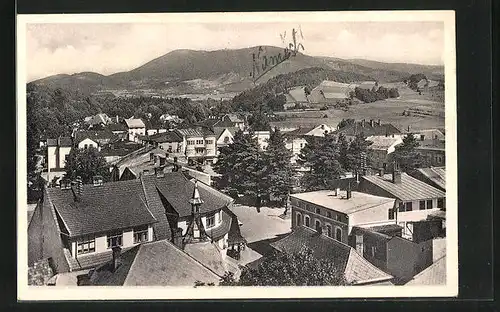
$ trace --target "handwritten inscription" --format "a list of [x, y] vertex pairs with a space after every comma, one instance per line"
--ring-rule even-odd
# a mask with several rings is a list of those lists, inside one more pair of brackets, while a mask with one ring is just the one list
[[[304, 51], [304, 47], [302, 43], [298, 42], [297, 37], [297, 31], [294, 27], [292, 30], [292, 41], [288, 45], [283, 48], [283, 53], [279, 52], [278, 54], [270, 55], [266, 55], [265, 51], [260, 45], [256, 53], [252, 53], [252, 72], [250, 75], [255, 83], [265, 74], [280, 64], [292, 57], [295, 57], [300, 50]], [[285, 42], [286, 32], [280, 35], [282, 42]], [[299, 27], [299, 33], [301, 38], [303, 39], [302, 32]]]

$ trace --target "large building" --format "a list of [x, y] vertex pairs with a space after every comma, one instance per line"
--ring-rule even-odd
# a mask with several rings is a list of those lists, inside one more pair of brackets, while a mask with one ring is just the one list
[[379, 119], [378, 121], [372, 120], [367, 121], [364, 119], [360, 121], [356, 121], [351, 124], [349, 124], [344, 127], [340, 128], [333, 132], [336, 136], [342, 133], [350, 140], [354, 139], [358, 134], [362, 134], [366, 137], [373, 136], [384, 136], [401, 135], [401, 131], [391, 124], [383, 124]]
[[142, 119], [137, 119], [132, 118], [128, 119], [125, 119], [124, 122], [127, 128], [128, 132], [128, 140], [133, 141], [138, 141], [139, 136], [145, 136], [146, 134], [146, 127]]
[[307, 143], [307, 137], [324, 137], [325, 133], [332, 132], [333, 128], [325, 124], [321, 124], [319, 125], [310, 126], [306, 127], [300, 127], [296, 129], [290, 131], [284, 132], [285, 142], [286, 148], [290, 150], [292, 154], [291, 162], [295, 164], [302, 149]]
[[182, 146], [181, 153], [184, 154], [188, 161], [196, 161], [205, 164], [214, 162], [216, 157], [216, 136], [214, 132], [208, 128], [202, 127], [195, 127], [191, 128], [184, 128], [175, 130], [182, 138]]
[[[163, 240], [169, 241], [185, 252], [204, 255], [199, 250], [210, 250], [212, 259], [206, 264], [215, 263], [213, 258], [223, 259], [228, 248], [245, 244], [245, 240], [240, 234], [237, 217], [227, 208], [232, 204], [232, 199], [205, 184], [190, 179], [180, 172], [142, 175], [140, 179], [105, 183], [98, 179], [94, 179], [94, 184], [83, 185], [78, 181], [70, 185], [67, 181], [61, 184], [61, 188], [46, 188], [43, 200], [36, 208], [28, 229], [28, 260], [30, 265], [41, 259], [48, 259], [56, 273], [81, 270], [96, 267], [112, 259], [112, 247], [119, 246], [125, 252], [141, 243]], [[197, 259], [202, 262], [207, 259]]]
[[72, 141], [70, 137], [60, 137], [56, 139], [47, 139], [47, 164], [48, 170], [53, 171], [57, 171], [65, 168], [67, 158], [71, 150], [72, 146]]

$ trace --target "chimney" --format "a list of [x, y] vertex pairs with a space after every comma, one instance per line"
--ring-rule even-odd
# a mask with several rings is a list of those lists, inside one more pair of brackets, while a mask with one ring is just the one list
[[82, 192], [82, 188], [83, 188], [82, 184], [83, 184], [82, 180], [80, 176], [77, 176], [75, 181], [74, 182], [74, 190], [75, 201], [79, 201], [81, 200]]
[[381, 124], [381, 122], [379, 118], [377, 123], [379, 127]]
[[401, 172], [398, 165], [395, 162], [394, 165], [392, 176], [392, 182], [395, 184], [401, 184]]
[[350, 183], [348, 184], [347, 195], [347, 199], [350, 199], [352, 197], [352, 193], [350, 185]]
[[114, 273], [117, 269], [119, 265], [119, 260], [121, 252], [121, 247], [117, 246], [114, 246], [112, 249], [112, 264], [111, 262], [112, 268], [111, 268]]
[[374, 122], [373, 119], [370, 119], [370, 126], [373, 127], [374, 126]]

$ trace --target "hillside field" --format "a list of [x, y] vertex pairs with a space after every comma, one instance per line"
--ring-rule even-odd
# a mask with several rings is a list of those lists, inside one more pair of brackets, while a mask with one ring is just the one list
[[[323, 123], [336, 127], [339, 122], [343, 119], [352, 118], [359, 120], [366, 119], [367, 121], [371, 119], [377, 120], [380, 119], [382, 123], [391, 123], [402, 131], [406, 131], [409, 125], [412, 130], [419, 130], [433, 128], [444, 128], [445, 124], [445, 119], [438, 116], [403, 116], [403, 112], [411, 108], [427, 108], [434, 111], [440, 112], [444, 112], [444, 102], [440, 101], [434, 101], [436, 91], [430, 92], [424, 92], [420, 95], [414, 91], [408, 88], [401, 83], [385, 84], [383, 86], [392, 87], [398, 87], [400, 95], [399, 98], [354, 105], [350, 106], [348, 111], [333, 109], [321, 111], [292, 111], [275, 113], [280, 116], [287, 116], [287, 121], [273, 122], [271, 126], [286, 127], [294, 127], [311, 125], [315, 125]], [[441, 89], [440, 93], [445, 93]], [[322, 117], [326, 114], [327, 118]]]

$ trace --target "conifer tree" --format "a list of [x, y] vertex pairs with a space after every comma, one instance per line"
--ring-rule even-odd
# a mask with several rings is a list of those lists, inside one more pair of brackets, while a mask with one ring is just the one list
[[349, 163], [348, 154], [349, 156], [349, 143], [344, 133], [340, 133], [337, 142], [339, 146], [339, 161], [344, 170], [350, 170]]
[[66, 164], [66, 177], [73, 180], [78, 176], [80, 176], [84, 183], [91, 183], [93, 176], [99, 175], [103, 177], [104, 181], [109, 181], [111, 175], [110, 172], [109, 167], [104, 158], [97, 149], [93, 147], [89, 147], [88, 149], [83, 149], [73, 148], [70, 152]]
[[403, 139], [403, 143], [396, 146], [395, 150], [392, 154], [392, 159], [398, 163], [402, 171], [407, 172], [424, 165], [425, 161], [421, 155], [417, 150], [420, 144], [415, 138], [412, 133], [408, 133]]
[[369, 167], [370, 163], [368, 156], [368, 148], [371, 144], [371, 142], [366, 140], [366, 138], [363, 133], [359, 133], [352, 142], [350, 142], [348, 151], [347, 156], [347, 163], [348, 161], [347, 167], [355, 174], [361, 173], [363, 169]]
[[313, 190], [328, 189], [330, 186], [332, 181], [339, 178], [345, 172], [339, 161], [339, 149], [335, 138], [331, 133], [327, 133], [324, 137], [313, 137], [308, 139], [308, 142], [299, 155], [299, 162], [310, 169], [308, 170], [301, 179], [301, 184], [308, 190]]

